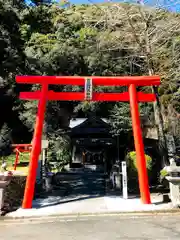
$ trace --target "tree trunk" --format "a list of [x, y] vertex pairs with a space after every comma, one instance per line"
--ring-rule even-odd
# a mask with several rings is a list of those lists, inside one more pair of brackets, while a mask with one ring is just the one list
[[[153, 103], [154, 112], [155, 120], [156, 127], [158, 135], [158, 145], [161, 158], [162, 162], [162, 167], [169, 165], [168, 156], [167, 144], [166, 139], [164, 128], [163, 116], [162, 115], [160, 100], [159, 101], [158, 87], [156, 86], [152, 86], [152, 92], [155, 94], [156, 98], [156, 102]], [[141, 8], [140, 7], [140, 11], [142, 18], [143, 19], [144, 19], [146, 28], [145, 35], [145, 47], [144, 51], [146, 56], [148, 71], [148, 72], [150, 76], [155, 75], [152, 57], [152, 50], [149, 38], [148, 27], [148, 21], [145, 20], [146, 19], [143, 13]]]
[[[162, 162], [162, 167], [163, 167], [169, 164], [167, 146], [163, 120], [161, 109], [161, 107], [158, 94], [158, 88], [154, 86], [152, 87], [152, 91], [156, 96], [156, 103], [155, 101], [153, 105], [154, 111], [155, 120], [158, 136], [158, 142], [159, 150]], [[139, 6], [139, 12], [144, 23], [144, 29], [145, 29], [144, 33], [144, 37], [145, 45], [141, 44], [141, 42], [136, 34], [136, 30], [134, 27], [130, 17], [128, 13], [128, 11], [126, 11], [128, 20], [130, 25], [132, 29], [135, 40], [139, 46], [141, 51], [146, 57], [147, 66], [149, 75], [154, 75], [154, 70], [152, 56], [153, 52], [152, 51], [151, 44], [149, 38], [149, 31], [148, 33], [149, 27], [149, 22], [144, 13], [141, 6]]]
[[[152, 92], [155, 94], [156, 98], [156, 102], [153, 103], [154, 114], [156, 127], [158, 135], [158, 144], [160, 155], [162, 159], [162, 167], [169, 165], [168, 154], [166, 138], [164, 128], [163, 116], [162, 115], [161, 106], [158, 93], [158, 89], [156, 86], [152, 86]], [[153, 64], [148, 54], [147, 57], [148, 69], [149, 75], [154, 75]], [[147, 51], [149, 51], [150, 50], [148, 46], [147, 47]]]

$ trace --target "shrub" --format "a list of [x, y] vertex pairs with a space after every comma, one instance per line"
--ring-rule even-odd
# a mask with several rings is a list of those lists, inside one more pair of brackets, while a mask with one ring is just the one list
[[163, 168], [160, 172], [160, 178], [163, 179], [167, 176], [168, 176], [168, 172], [164, 169]]
[[[127, 156], [127, 164], [128, 168], [129, 168], [134, 171], [137, 172], [136, 156], [136, 152], [134, 151], [130, 152], [129, 152]], [[145, 155], [146, 163], [147, 170], [151, 171], [152, 169], [152, 159], [149, 155]]]
[[[138, 191], [139, 187], [138, 180], [138, 174], [137, 167], [136, 156], [136, 152], [134, 151], [130, 152], [129, 152], [126, 157], [127, 164], [128, 178], [128, 186], [130, 191], [134, 192]], [[149, 155], [145, 155], [147, 171], [148, 171], [149, 180], [150, 180], [152, 171], [152, 159]]]
[[166, 180], [166, 176], [168, 176], [168, 171], [167, 173], [166, 169], [162, 169], [160, 172], [160, 176], [159, 180], [162, 185], [166, 188], [169, 188], [169, 183], [167, 179]]

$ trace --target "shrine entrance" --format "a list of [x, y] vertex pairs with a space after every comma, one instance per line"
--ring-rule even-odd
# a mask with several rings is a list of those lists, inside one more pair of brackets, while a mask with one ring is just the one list
[[90, 116], [87, 118], [74, 119], [70, 120], [70, 130], [68, 134], [71, 140], [72, 155], [72, 159], [70, 163], [70, 168], [84, 168], [84, 170], [92, 169], [103, 172], [107, 173], [107, 168], [110, 164], [108, 163], [111, 162], [111, 164], [117, 155], [116, 147], [117, 149], [116, 139], [112, 136], [111, 132], [111, 128], [106, 119], [95, 116]]
[[[29, 167], [29, 173], [27, 177], [25, 190], [22, 208], [26, 209], [31, 208], [34, 195], [34, 190], [36, 178], [36, 172], [38, 164], [38, 160], [41, 152], [41, 142], [44, 119], [44, 115], [46, 108], [46, 102], [50, 100], [73, 101], [119, 101], [130, 102], [130, 106], [135, 147], [137, 159], [136, 158], [138, 172], [139, 184], [141, 199], [144, 204], [149, 204], [151, 203], [148, 179], [142, 134], [138, 106], [138, 102], [151, 102], [156, 101], [156, 96], [151, 93], [145, 93], [137, 91], [136, 86], [156, 86], [160, 85], [160, 76], [148, 76], [106, 77], [100, 77], [96, 76], [88, 77], [72, 76], [74, 77], [66, 76], [17, 76], [16, 79], [17, 83], [24, 84], [41, 84], [41, 90], [33, 92], [20, 92], [20, 99], [29, 100], [39, 100], [38, 110], [32, 144], [32, 148]], [[59, 92], [49, 91], [48, 86], [53, 84], [56, 85], [72, 85], [85, 87], [83, 92]], [[93, 91], [94, 86], [128, 86], [128, 92], [118, 93], [105, 93]]]

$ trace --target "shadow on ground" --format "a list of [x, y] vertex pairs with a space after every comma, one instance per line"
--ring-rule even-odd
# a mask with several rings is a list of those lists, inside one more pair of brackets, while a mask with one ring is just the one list
[[[88, 199], [99, 198], [106, 196], [111, 197], [118, 197], [122, 195], [121, 191], [114, 191], [107, 187], [107, 177], [105, 174], [94, 172], [84, 173], [58, 173], [55, 177], [53, 181], [53, 188], [52, 192], [34, 201], [33, 207], [40, 208], [54, 206], [71, 202], [80, 201]], [[134, 194], [129, 194], [128, 199], [140, 198], [140, 194], [132, 193]], [[157, 205], [163, 203], [161, 202], [157, 203]]]
[[91, 172], [89, 173], [76, 173], [70, 174], [66, 173], [62, 174], [57, 174], [55, 178], [54, 179], [54, 186], [52, 192], [45, 196], [44, 195], [44, 199], [38, 199], [34, 202], [33, 206], [37, 208], [41, 207], [47, 207], [70, 202], [79, 201], [87, 199], [91, 199], [105, 196], [106, 194], [106, 177], [104, 174], [100, 173]]

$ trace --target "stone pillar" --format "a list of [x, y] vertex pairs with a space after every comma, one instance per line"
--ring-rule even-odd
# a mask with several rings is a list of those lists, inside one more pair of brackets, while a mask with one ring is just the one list
[[76, 147], [77, 146], [73, 145], [72, 154], [72, 161], [73, 163], [75, 159], [75, 155]]
[[42, 160], [38, 160], [38, 165], [37, 169], [36, 182], [37, 184], [41, 184], [42, 180]]
[[117, 190], [121, 190], [121, 176], [119, 172], [120, 171], [118, 171], [115, 176], [115, 185]]
[[0, 188], [0, 211], [1, 211], [4, 205], [4, 188]]
[[115, 164], [114, 164], [112, 168], [111, 175], [111, 180], [113, 185], [113, 189], [116, 190], [120, 190], [121, 188], [121, 178], [120, 169], [119, 165]]
[[46, 139], [42, 140], [42, 152], [41, 156], [42, 160], [39, 160], [38, 164], [37, 175], [37, 182], [39, 179], [42, 183], [42, 186], [43, 190], [48, 191], [47, 181], [48, 175], [47, 177], [48, 172], [47, 163], [47, 151], [49, 144], [48, 140], [44, 140]]
[[0, 175], [0, 213], [3, 208], [4, 206], [4, 194], [6, 186], [10, 183], [11, 177], [11, 176]]
[[177, 207], [175, 206], [180, 206], [180, 196], [179, 185], [176, 185], [171, 182], [169, 183], [170, 187], [170, 198], [173, 204], [173, 206]]

